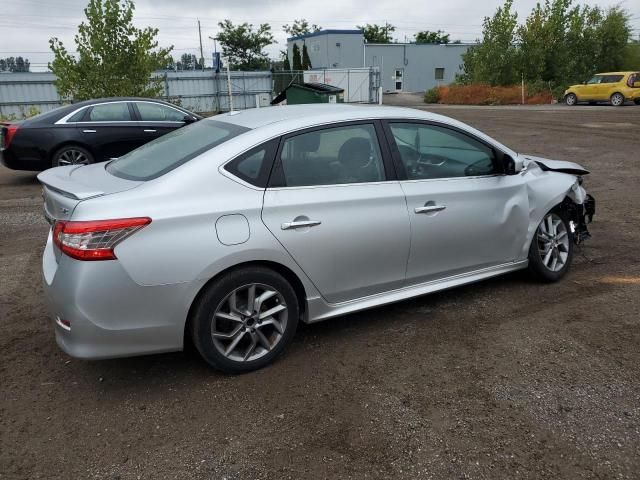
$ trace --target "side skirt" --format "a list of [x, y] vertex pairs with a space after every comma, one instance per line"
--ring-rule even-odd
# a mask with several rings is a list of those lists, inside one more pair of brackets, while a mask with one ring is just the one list
[[329, 304], [319, 297], [308, 299], [308, 323], [313, 323], [358, 311], [404, 300], [418, 296], [475, 282], [514, 271], [526, 268], [529, 260], [524, 260], [499, 265], [424, 283], [369, 296], [336, 304]]

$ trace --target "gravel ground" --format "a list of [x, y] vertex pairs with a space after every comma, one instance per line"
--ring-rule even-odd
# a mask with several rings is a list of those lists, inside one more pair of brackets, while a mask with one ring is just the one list
[[[137, 479], [430, 478], [633, 479], [640, 470], [640, 212], [640, 134], [640, 107], [606, 107], [456, 108], [421, 106], [470, 123], [521, 152], [579, 162], [593, 171], [585, 183], [598, 202], [592, 240], [579, 251], [569, 276], [556, 285], [535, 284], [524, 274], [515, 274], [301, 328], [286, 355], [268, 369], [240, 376], [224, 376], [212, 371], [190, 352], [97, 362], [77, 361], [58, 350], [43, 305], [40, 281], [40, 257], [48, 227], [41, 217], [40, 190], [33, 174], [13, 172], [0, 166], [0, 438], [0, 479], [42, 478]], [[394, 97], [392, 102], [412, 104], [414, 99]]]

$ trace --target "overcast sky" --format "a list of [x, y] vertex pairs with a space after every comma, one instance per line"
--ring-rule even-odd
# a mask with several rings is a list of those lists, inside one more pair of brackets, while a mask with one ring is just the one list
[[[275, 59], [286, 44], [286, 36], [281, 27], [297, 18], [304, 18], [325, 28], [350, 29], [359, 24], [388, 22], [397, 27], [394, 36], [398, 41], [411, 40], [419, 30], [443, 30], [450, 34], [452, 40], [473, 41], [480, 37], [483, 17], [490, 16], [503, 1], [499, 0], [304, 0], [297, 1], [284, 0], [137, 0], [134, 18], [138, 26], [153, 26], [159, 28], [160, 45], [173, 45], [175, 59], [185, 52], [198, 53], [197, 19], [201, 21], [205, 57], [210, 65], [214, 42], [208, 38], [218, 32], [217, 22], [227, 18], [235, 23], [248, 22], [255, 25], [266, 22], [270, 24], [277, 43], [265, 49]], [[88, 0], [0, 0], [0, 57], [21, 55], [30, 59], [34, 70], [42, 70], [51, 59], [48, 44], [49, 37], [58, 36], [70, 52], [76, 48], [72, 38], [84, 16], [83, 9]], [[587, 0], [580, 2], [605, 7], [621, 4], [631, 14], [634, 37], [640, 36], [640, 0]], [[521, 22], [530, 11], [537, 0], [515, 0], [514, 5]]]

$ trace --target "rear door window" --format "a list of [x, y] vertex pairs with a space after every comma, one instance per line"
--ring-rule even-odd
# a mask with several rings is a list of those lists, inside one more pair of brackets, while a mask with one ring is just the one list
[[249, 130], [248, 128], [212, 120], [204, 120], [176, 130], [158, 138], [107, 164], [107, 171], [117, 177], [138, 181], [147, 181], [161, 176], [205, 152]]
[[164, 105], [148, 102], [137, 102], [135, 103], [142, 121], [180, 122], [183, 122], [186, 114], [175, 109]]
[[385, 181], [385, 170], [374, 124], [361, 124], [314, 130], [287, 138], [283, 143], [278, 164], [274, 174], [274, 186], [300, 187], [305, 186], [376, 182]]
[[116, 103], [111, 103], [96, 105], [91, 108], [87, 121], [105, 122], [126, 121], [132, 120], [127, 102], [118, 102]]

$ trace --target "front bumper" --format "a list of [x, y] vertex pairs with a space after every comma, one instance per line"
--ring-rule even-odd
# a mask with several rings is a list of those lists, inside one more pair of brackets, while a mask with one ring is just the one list
[[59, 346], [71, 356], [87, 359], [99, 359], [177, 351], [183, 348], [184, 327], [189, 306], [188, 284], [176, 284], [147, 287], [136, 284], [117, 261], [84, 262], [75, 260], [63, 255], [57, 260], [53, 248], [51, 233], [43, 257], [43, 285], [49, 311], [54, 320], [56, 340]]
[[580, 205], [575, 205], [575, 209], [569, 212], [572, 218], [571, 219], [575, 226], [574, 237], [575, 244], [579, 244], [592, 237], [588, 230], [587, 225], [593, 222], [593, 217], [595, 213], [596, 203], [594, 197], [587, 193], [584, 202]]

